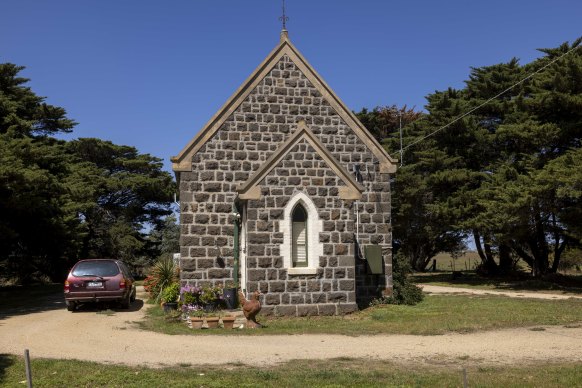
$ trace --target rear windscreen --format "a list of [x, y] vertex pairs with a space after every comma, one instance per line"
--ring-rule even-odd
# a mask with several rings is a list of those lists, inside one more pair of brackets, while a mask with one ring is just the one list
[[78, 277], [87, 276], [92, 276], [109, 277], [116, 276], [119, 272], [119, 268], [115, 262], [107, 261], [90, 261], [86, 262], [81, 262], [76, 265], [71, 274]]

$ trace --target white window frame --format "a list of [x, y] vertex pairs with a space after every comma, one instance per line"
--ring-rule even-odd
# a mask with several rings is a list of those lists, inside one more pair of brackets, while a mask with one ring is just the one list
[[[319, 259], [323, 254], [323, 245], [319, 240], [319, 234], [323, 229], [323, 222], [319, 218], [318, 209], [308, 196], [302, 192], [297, 192], [292, 197], [284, 209], [284, 217], [280, 224], [280, 230], [283, 234], [283, 243], [280, 247], [280, 251], [283, 258], [284, 267], [288, 269], [288, 275], [311, 275], [316, 274], [319, 266]], [[292, 211], [299, 202], [307, 212], [307, 239], [308, 243], [307, 250], [307, 256], [308, 262], [306, 267], [293, 267], [292, 254]]]

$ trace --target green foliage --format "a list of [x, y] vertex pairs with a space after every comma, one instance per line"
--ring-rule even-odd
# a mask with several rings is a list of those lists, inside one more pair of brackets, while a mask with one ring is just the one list
[[575, 270], [579, 272], [582, 270], [582, 250], [578, 248], [570, 248], [563, 253], [559, 268], [563, 270]]
[[393, 258], [393, 296], [377, 299], [372, 302], [372, 305], [390, 304], [405, 305], [415, 305], [424, 299], [424, 295], [421, 288], [414, 284], [411, 280], [409, 276], [412, 270], [409, 260], [402, 254], [396, 254]]
[[207, 286], [202, 289], [202, 293], [200, 296], [200, 301], [203, 307], [210, 309], [219, 309], [222, 307], [223, 297], [223, 291], [221, 287], [215, 286]]
[[[146, 280], [147, 285], [146, 290], [155, 301], [159, 302], [166, 288], [179, 281], [179, 269], [175, 264], [173, 258], [169, 256], [162, 256], [153, 266], [148, 277]], [[179, 287], [178, 292], [179, 294]]]
[[29, 137], [50, 135], [65, 132], [70, 132], [76, 123], [66, 117], [66, 112], [63, 108], [57, 107], [44, 103], [45, 98], [35, 95], [30, 88], [23, 86], [30, 80], [17, 76], [25, 67], [3, 62], [0, 66], [0, 134], [7, 134], [11, 137]]
[[[437, 188], [432, 183], [432, 175], [454, 163], [454, 159], [444, 160], [442, 151], [435, 149], [434, 144], [429, 141], [418, 145], [418, 153], [404, 155], [405, 163], [391, 179], [392, 195], [392, 204], [393, 244], [396, 250], [406, 257], [414, 269], [423, 270], [432, 257], [441, 252], [456, 252], [464, 248], [463, 241], [464, 233], [452, 229], [453, 215], [449, 215], [445, 218], [443, 213], [431, 207], [437, 197], [450, 189], [449, 184]], [[402, 120], [404, 144], [408, 143], [425, 134], [418, 123], [428, 119], [424, 114], [405, 107], [400, 108], [392, 107], [376, 107], [371, 111], [363, 110], [356, 114], [362, 123], [380, 140], [391, 154], [395, 155], [400, 149], [400, 122]], [[449, 176], [450, 185], [461, 178]]]
[[[580, 197], [582, 182], [581, 126], [582, 122], [582, 52], [579, 39], [571, 45], [565, 43], [558, 48], [541, 50], [545, 56], [523, 66], [515, 58], [506, 63], [472, 69], [464, 89], [439, 91], [427, 96], [427, 113], [404, 128], [404, 143], [408, 144], [427, 135], [431, 135], [411, 147], [403, 155], [404, 167], [399, 170], [393, 183], [394, 202], [394, 246], [402, 252], [417, 270], [422, 270], [438, 251], [455, 252], [462, 248], [462, 237], [472, 236], [482, 261], [482, 270], [489, 274], [510, 273], [519, 258], [531, 268], [533, 274], [540, 277], [557, 271], [564, 248], [582, 244], [582, 230], [579, 222], [582, 212]], [[390, 153], [395, 154], [400, 150], [395, 131], [389, 129], [383, 141]], [[525, 77], [575, 47], [578, 47], [526, 82], [520, 83]], [[373, 121], [365, 111], [364, 119], [374, 124], [380, 121], [378, 113]], [[502, 95], [482, 106], [486, 101], [502, 92]], [[472, 113], [458, 120], [461, 115], [478, 107]]]
[[134, 148], [96, 139], [80, 139], [68, 142], [58, 140], [49, 136], [62, 132], [70, 132], [76, 122], [67, 118], [65, 109], [44, 104], [44, 98], [37, 96], [25, 85], [28, 80], [17, 75], [24, 68], [9, 64], [0, 64], [0, 276], [24, 283], [47, 277], [53, 281], [61, 281], [72, 264], [80, 258], [97, 257], [121, 258], [131, 265], [144, 256], [154, 258], [160, 254], [161, 245], [150, 241], [144, 231], [163, 229], [166, 216], [170, 214], [175, 185], [170, 174], [162, 170], [162, 160], [146, 154], [141, 154]]
[[176, 282], [174, 282], [164, 288], [163, 291], [161, 299], [164, 302], [177, 302], [180, 295], [180, 284]]

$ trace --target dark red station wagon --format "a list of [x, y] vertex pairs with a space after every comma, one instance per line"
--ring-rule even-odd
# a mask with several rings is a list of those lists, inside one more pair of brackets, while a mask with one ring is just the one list
[[77, 262], [71, 270], [64, 285], [64, 292], [67, 310], [73, 312], [80, 303], [105, 302], [110, 301], [119, 302], [122, 308], [129, 308], [131, 303], [136, 299], [136, 288], [134, 283], [134, 279], [127, 267], [122, 261], [110, 259], [88, 259]]

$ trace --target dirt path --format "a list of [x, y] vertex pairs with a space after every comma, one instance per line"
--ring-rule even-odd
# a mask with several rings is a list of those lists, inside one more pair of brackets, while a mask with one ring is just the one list
[[421, 285], [424, 292], [436, 294], [463, 293], [482, 295], [497, 295], [518, 298], [530, 298], [539, 299], [556, 300], [574, 298], [582, 299], [582, 296], [578, 295], [562, 294], [546, 293], [542, 292], [520, 291], [507, 291], [491, 290], [472, 288], [451, 287], [430, 285]]
[[0, 315], [0, 353], [23, 354], [24, 349], [30, 349], [31, 357], [67, 358], [119, 364], [144, 365], [155, 367], [183, 363], [194, 364], [221, 364], [238, 362], [255, 365], [271, 365], [295, 359], [327, 359], [339, 357], [370, 358], [406, 363], [411, 361], [444, 364], [519, 364], [542, 361], [556, 361], [582, 362], [582, 328], [548, 327], [543, 331], [533, 331], [522, 328], [466, 334], [450, 334], [438, 336], [392, 335], [351, 337], [332, 335], [222, 336], [172, 336], [136, 329], [133, 323], [142, 319], [146, 306], [138, 302], [135, 311], [118, 311], [111, 315], [90, 311], [73, 313], [67, 312], [64, 308], [21, 315]]

